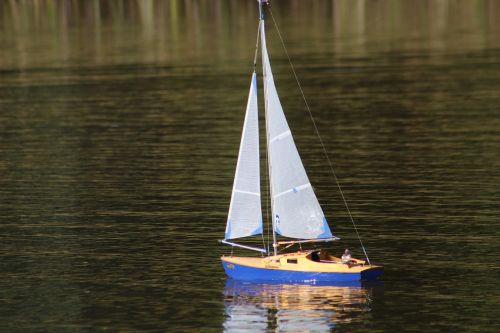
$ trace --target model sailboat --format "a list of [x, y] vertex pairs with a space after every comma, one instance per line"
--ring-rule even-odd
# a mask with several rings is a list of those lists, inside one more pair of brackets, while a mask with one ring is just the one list
[[[266, 257], [247, 257], [225, 256], [221, 258], [226, 273], [232, 278], [246, 280], [303, 281], [329, 282], [362, 280], [376, 278], [383, 273], [383, 267], [371, 265], [368, 261], [357, 259], [344, 260], [331, 256], [324, 250], [311, 250], [282, 254], [278, 254], [278, 246], [309, 242], [325, 242], [339, 240], [332, 233], [304, 168], [282, 108], [275, 85], [267, 51], [265, 30], [262, 4], [266, 1], [260, 0], [259, 5], [260, 18], [259, 26], [262, 54], [267, 145], [271, 206], [273, 245], [273, 254]], [[266, 249], [235, 243], [234, 239], [256, 235], [264, 233], [261, 206], [259, 140], [257, 86], [256, 74], [254, 69], [251, 82], [231, 199], [226, 228], [225, 238], [221, 243], [267, 253]], [[277, 242], [276, 234], [293, 240]]]

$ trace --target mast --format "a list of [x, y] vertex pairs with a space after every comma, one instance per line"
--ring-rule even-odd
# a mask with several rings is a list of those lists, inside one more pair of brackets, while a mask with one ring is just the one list
[[[266, 0], [259, 0], [259, 23], [261, 28], [262, 48], [263, 67], [264, 85], [265, 113], [266, 123], [267, 157], [270, 162], [270, 152], [269, 148], [270, 140], [269, 124], [268, 119], [269, 119], [268, 112], [268, 92], [267, 75], [270, 74], [266, 72], [266, 65], [264, 57], [264, 52], [268, 53], [267, 52], [267, 47], [265, 39], [265, 31], [264, 10], [263, 5], [269, 2]], [[274, 203], [272, 183], [270, 180], [272, 171], [271, 163], [268, 163], [269, 185], [269, 194], [271, 198], [271, 216], [273, 243], [273, 253], [275, 257], [277, 254], [277, 250], [278, 244], [276, 238], [276, 233], [275, 229], [276, 219], [277, 218], [274, 213]]]

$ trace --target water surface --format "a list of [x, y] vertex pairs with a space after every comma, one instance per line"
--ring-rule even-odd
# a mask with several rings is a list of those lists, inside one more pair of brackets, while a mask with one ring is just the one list
[[[272, 1], [275, 16], [371, 260], [386, 265], [383, 285], [329, 286], [243, 284], [226, 279], [218, 258], [231, 250], [217, 243], [223, 236], [253, 60], [258, 16], [255, 1], [75, 1], [1, 2], [0, 13], [0, 332], [187, 331], [249, 331], [428, 332], [498, 332], [499, 277], [500, 83], [500, 9], [497, 1]], [[304, 163], [334, 233], [343, 239], [327, 248], [338, 255], [347, 246], [357, 256], [363, 255], [276, 33], [272, 24], [268, 24], [268, 45], [278, 91]]]

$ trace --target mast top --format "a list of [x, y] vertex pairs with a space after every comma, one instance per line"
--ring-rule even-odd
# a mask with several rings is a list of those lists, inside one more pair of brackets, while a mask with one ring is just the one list
[[269, 4], [269, 0], [257, 0], [259, 3], [259, 18], [260, 20], [264, 20], [264, 16], [263, 5], [267, 5]]

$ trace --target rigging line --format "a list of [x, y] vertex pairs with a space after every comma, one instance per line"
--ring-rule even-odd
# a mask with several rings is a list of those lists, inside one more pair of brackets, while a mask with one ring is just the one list
[[[259, 19], [258, 29], [257, 34], [256, 46], [255, 50], [253, 66], [254, 66], [254, 73], [256, 70], [256, 68], [258, 56], [259, 43], [260, 37], [260, 29], [262, 22], [263, 21]], [[262, 231], [261, 235], [263, 244], [263, 248], [269, 250], [266, 244], [264, 236], [264, 234]], [[269, 242], [269, 228], [267, 228], [268, 230], [268, 244]], [[269, 219], [269, 217], [268, 208], [267, 209], [267, 213]]]
[[[266, 154], [266, 170], [265, 174], [267, 175], [266, 183], [267, 187], [267, 201], [266, 205], [267, 225], [267, 243], [270, 244], [270, 229], [272, 228], [270, 224], [270, 213], [269, 215], [270, 199], [271, 195], [270, 190], [270, 182], [269, 175], [267, 171], [268, 169], [269, 171], [269, 157], [267, 153]], [[269, 247], [267, 247], [268, 251], [269, 254]], [[267, 141], [266, 144], [267, 146]]]
[[264, 237], [264, 233], [262, 231], [261, 235], [263, 244], [263, 248], [266, 249], [266, 254], [268, 251]]
[[255, 72], [257, 62], [258, 52], [259, 43], [260, 33], [260, 26], [262, 21], [260, 20], [259, 20], [257, 36], [256, 46], [255, 50], [254, 61], [253, 66], [254, 64], [254, 70]]
[[[269, 145], [268, 147], [269, 138], [267, 132], [267, 99], [264, 101], [265, 105], [266, 139], [266, 167], [267, 169], [265, 173], [267, 176], [267, 183], [266, 181], [267, 189], [267, 202], [266, 206], [267, 222], [267, 229], [268, 249], [268, 253], [270, 252], [269, 248], [269, 244], [271, 244], [271, 230], [273, 233], [273, 254], [275, 249], [274, 238], [274, 224], [271, 216], [272, 214], [272, 204], [271, 181], [269, 154]], [[266, 86], [264, 94], [267, 95], [268, 91]], [[270, 207], [271, 209], [271, 215], [270, 212]]]
[[[258, 57], [258, 53], [260, 37], [261, 24], [263, 24], [263, 23], [259, 16], [259, 21], [257, 35], [256, 45], [254, 57], [254, 73], [256, 70], [257, 61]], [[269, 224], [269, 206], [267, 203], [266, 207], [267, 223], [267, 243], [268, 245], [270, 240], [269, 229], [270, 229]], [[263, 246], [269, 253], [269, 248], [266, 244], [266, 242], [264, 236], [264, 232], [261, 234], [262, 238]], [[267, 161], [267, 153], [266, 155], [266, 169], [268, 164]], [[269, 202], [269, 197], [268, 195], [267, 202], [268, 204]], [[267, 172], [263, 173], [267, 175]], [[266, 183], [268, 183], [267, 180]]]
[[264, 54], [268, 54], [265, 48], [265, 33], [264, 14], [262, 6], [262, 0], [259, 0], [260, 10], [260, 22], [259, 26], [261, 30], [261, 44], [262, 52], [261, 56], [263, 69], [262, 71], [263, 79], [263, 90], [265, 119], [266, 137], [266, 149], [267, 183], [266, 181], [267, 189], [267, 204], [266, 206], [267, 222], [268, 254], [270, 254], [271, 234], [272, 232], [272, 238], [273, 254], [277, 255], [276, 243], [276, 239], [274, 227], [274, 219], [272, 216], [274, 211], [273, 204], [271, 177], [271, 168], [269, 156], [270, 152], [269, 145], [268, 116], [268, 91], [267, 76], [268, 74], [266, 68]]
[[329, 164], [331, 170], [344, 203], [351, 221], [354, 227], [357, 236], [369, 265], [371, 265], [370, 261], [363, 243], [361, 239], [356, 225], [344, 195], [338, 179], [334, 170], [332, 162], [327, 152], [326, 148], [322, 139], [306, 98], [299, 81], [290, 57], [288, 53], [281, 34], [271, 9], [269, 5], [268, 7], [269, 11], [278, 35], [292, 70], [294, 76], [297, 83], [306, 107], [309, 114], [323, 150], [325, 156]]

